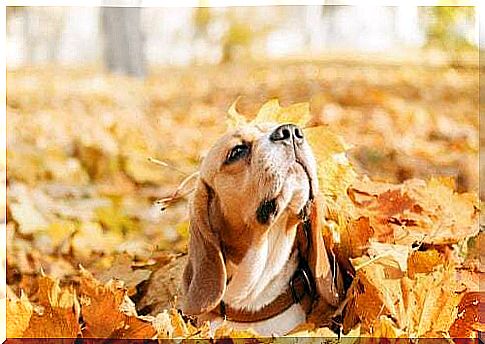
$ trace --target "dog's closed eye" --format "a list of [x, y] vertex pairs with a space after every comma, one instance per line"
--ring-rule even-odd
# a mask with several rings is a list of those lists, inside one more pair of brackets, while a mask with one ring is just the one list
[[242, 143], [244, 144], [239, 144], [232, 148], [230, 152], [228, 154], [225, 161], [225, 164], [229, 164], [237, 161], [245, 157], [249, 154], [250, 150], [250, 146], [248, 144]]

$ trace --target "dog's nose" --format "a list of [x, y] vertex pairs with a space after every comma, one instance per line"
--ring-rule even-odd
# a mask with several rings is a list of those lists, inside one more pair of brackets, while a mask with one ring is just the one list
[[291, 124], [284, 124], [275, 129], [270, 136], [270, 140], [274, 142], [286, 142], [290, 143], [293, 141], [300, 142], [304, 140], [303, 132], [298, 126]]

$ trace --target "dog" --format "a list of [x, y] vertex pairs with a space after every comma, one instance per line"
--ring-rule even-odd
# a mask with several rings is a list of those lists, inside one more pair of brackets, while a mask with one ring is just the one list
[[286, 334], [305, 321], [311, 313], [318, 309], [322, 317], [329, 318], [342, 300], [344, 291], [341, 273], [330, 251], [325, 247], [319, 215], [321, 205], [318, 199], [318, 182], [315, 158], [302, 130], [297, 125], [268, 123], [243, 126], [220, 138], [209, 151], [200, 166], [200, 173], [190, 205], [190, 236], [188, 248], [188, 261], [183, 274], [183, 285], [185, 300], [182, 307], [185, 314], [194, 316], [203, 321], [210, 320], [212, 325], [216, 327], [224, 321], [236, 329], [252, 328], [261, 335], [277, 336]]

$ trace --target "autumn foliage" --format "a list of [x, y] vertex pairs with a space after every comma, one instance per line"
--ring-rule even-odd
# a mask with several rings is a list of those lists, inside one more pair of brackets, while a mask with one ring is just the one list
[[[340, 310], [343, 337], [386, 337], [475, 338], [484, 328], [480, 283], [484, 271], [480, 260], [479, 205], [476, 185], [479, 181], [474, 166], [478, 152], [473, 73], [442, 68], [438, 78], [416, 69], [388, 70], [382, 75], [370, 66], [362, 73], [352, 67], [304, 65], [251, 66], [250, 72], [229, 66], [234, 70], [165, 71], [142, 81], [102, 75], [94, 71], [31, 69], [8, 72], [7, 90], [7, 338], [163, 338], [256, 337], [254, 331], [235, 331], [225, 326], [212, 333], [207, 324], [197, 327], [177, 309], [182, 269], [186, 258], [187, 221], [186, 200], [191, 190], [191, 175], [211, 143], [228, 128], [251, 122], [290, 122], [302, 126], [317, 158], [321, 197], [325, 200], [324, 235], [354, 279]], [[311, 319], [288, 335], [294, 337], [338, 337], [329, 328], [316, 328], [317, 319]], [[163, 209], [153, 204], [160, 198]], [[183, 187], [173, 193], [184, 178]], [[284, 108], [276, 98], [289, 105]], [[158, 164], [147, 161], [152, 156]]]

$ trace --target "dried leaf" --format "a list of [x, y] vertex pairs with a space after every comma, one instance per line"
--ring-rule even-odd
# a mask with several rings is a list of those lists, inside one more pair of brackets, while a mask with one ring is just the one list
[[182, 276], [187, 260], [187, 255], [178, 258], [154, 271], [146, 288], [146, 291], [142, 298], [137, 305], [139, 309], [148, 309], [150, 314], [154, 315], [159, 313], [174, 306], [179, 306], [180, 299], [177, 297], [182, 295], [181, 286], [182, 288]]
[[483, 308], [482, 308], [485, 301], [485, 293], [481, 292], [471, 292], [465, 294], [458, 305], [457, 315], [456, 319], [451, 326], [449, 330], [450, 336], [454, 338], [478, 338], [478, 332], [485, 332], [485, 322]]
[[[456, 243], [466, 238], [477, 234], [478, 215], [476, 199], [471, 194], [457, 194], [447, 186], [439, 183], [439, 181], [432, 179], [427, 183], [416, 180], [409, 181], [401, 185], [392, 185], [367, 181], [363, 182], [356, 182], [349, 190], [349, 195], [355, 207], [353, 216], [367, 216], [370, 220], [370, 225], [374, 230], [374, 239], [380, 242], [395, 243], [410, 245], [416, 242], [437, 245]], [[357, 200], [357, 195], [366, 195], [365, 199]]]
[[429, 274], [420, 274], [413, 280], [406, 278], [402, 279], [403, 296], [408, 322], [408, 334], [413, 337], [418, 336], [422, 336], [431, 331], [436, 332], [447, 332], [454, 320], [457, 314], [457, 306], [463, 295], [459, 293], [463, 288], [454, 280], [453, 271], [450, 269], [442, 269]]
[[304, 129], [305, 136], [313, 150], [316, 159], [318, 176], [321, 193], [326, 199], [333, 200], [341, 198], [345, 194], [347, 189], [355, 179], [357, 175], [348, 160], [345, 153], [347, 148], [340, 137], [326, 127], [320, 126]]
[[366, 252], [369, 245], [369, 239], [373, 237], [374, 232], [370, 225], [369, 218], [365, 217], [360, 217], [359, 219], [353, 220], [340, 230], [340, 240], [339, 247], [344, 253], [346, 257], [353, 258], [361, 256]]
[[112, 279], [117, 279], [123, 281], [126, 288], [130, 296], [136, 294], [136, 286], [149, 278], [151, 274], [150, 270], [143, 269], [139, 269], [133, 270], [132, 267], [133, 257], [127, 254], [121, 254], [116, 256], [114, 261], [110, 268], [103, 270], [98, 273], [94, 273], [94, 276], [102, 283], [106, 283]]
[[128, 297], [122, 282], [118, 281], [112, 280], [105, 284], [101, 284], [89, 273], [85, 270], [82, 270], [80, 293], [80, 300], [82, 308], [82, 315], [86, 325], [83, 333], [85, 337], [116, 338], [152, 338], [156, 336], [156, 331], [150, 324], [138, 317], [133, 303]]
[[8, 337], [43, 338], [76, 338], [80, 332], [79, 315], [79, 305], [76, 295], [73, 290], [59, 288], [59, 280], [54, 280], [46, 276], [39, 277], [38, 298], [38, 305], [32, 305], [23, 292], [19, 300], [12, 301], [8, 301], [7, 306], [7, 329]]
[[6, 307], [7, 331], [6, 333], [8, 338], [18, 338], [22, 337], [29, 325], [33, 312], [33, 307], [24, 293], [22, 293], [20, 299], [15, 300], [7, 299]]
[[408, 263], [408, 271], [409, 277], [414, 278], [417, 273], [431, 273], [437, 267], [444, 264], [444, 257], [435, 249], [431, 249], [424, 251], [415, 251], [409, 256]]
[[261, 106], [259, 111], [255, 118], [251, 123], [257, 124], [258, 123], [278, 123], [282, 124], [287, 123], [293, 124], [304, 127], [311, 118], [310, 108], [309, 103], [301, 103], [293, 104], [287, 107], [281, 107], [278, 99], [272, 99]]
[[355, 326], [355, 320], [358, 319], [362, 322], [361, 325], [362, 333], [371, 333], [374, 322], [381, 316], [389, 316], [394, 320], [399, 328], [403, 328], [406, 322], [402, 291], [400, 285], [400, 278], [395, 276], [388, 276], [387, 270], [393, 271], [399, 267], [394, 267], [384, 260], [379, 260], [358, 270], [357, 274], [348, 293], [349, 297], [348, 312], [344, 321], [344, 333], [346, 333]]
[[236, 108], [238, 102], [240, 98], [239, 96], [231, 105], [227, 112], [227, 126], [232, 129], [237, 128], [243, 126], [247, 124], [247, 120], [243, 115], [239, 114]]

